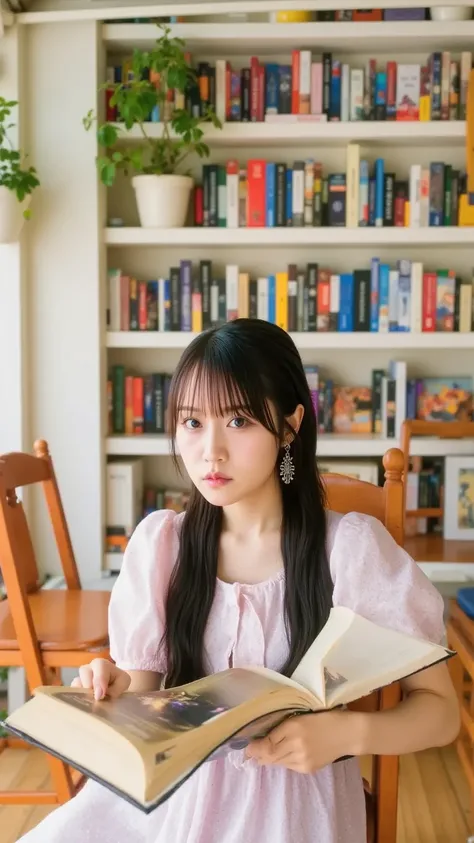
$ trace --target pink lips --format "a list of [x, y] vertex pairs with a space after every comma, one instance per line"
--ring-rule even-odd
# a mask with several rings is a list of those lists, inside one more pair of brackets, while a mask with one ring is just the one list
[[230, 482], [231, 478], [219, 473], [213, 473], [211, 472], [204, 477], [204, 479], [210, 486], [214, 488], [218, 488], [223, 486]]

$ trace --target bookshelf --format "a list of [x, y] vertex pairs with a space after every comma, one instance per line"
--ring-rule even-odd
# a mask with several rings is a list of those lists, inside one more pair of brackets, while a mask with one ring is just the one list
[[105, 229], [105, 241], [108, 246], [208, 246], [214, 248], [240, 246], [262, 248], [268, 246], [275, 248], [282, 248], [296, 246], [318, 246], [323, 247], [334, 246], [340, 248], [359, 246], [375, 247], [446, 246], [474, 246], [474, 228], [462, 227], [424, 228], [273, 228], [205, 228], [157, 229], [125, 226]]
[[[320, 434], [318, 437], [317, 452], [320, 457], [382, 457], [385, 452], [394, 445], [393, 439], [369, 434], [356, 434], [348, 436], [337, 434]], [[168, 456], [170, 452], [170, 443], [167, 437], [159, 434], [153, 435], [142, 434], [133, 436], [117, 435], [106, 437], [106, 454], [112, 456]], [[440, 456], [474, 454], [474, 442], [451, 440], [445, 440], [417, 437], [412, 442], [411, 453], [415, 456]]]
[[[462, 50], [471, 48], [474, 35], [474, 20], [461, 22], [443, 22], [427, 21], [419, 22], [311, 23], [278, 24], [253, 22], [240, 23], [185, 23], [171, 25], [172, 34], [184, 39], [190, 50], [212, 56], [225, 54], [230, 57], [253, 52], [265, 56], [299, 47], [320, 52], [333, 50], [345, 54], [363, 54], [374, 50], [378, 53], [389, 52], [399, 53], [402, 45], [404, 52], [431, 52], [443, 44], [443, 49]], [[103, 25], [103, 39], [109, 50], [115, 52], [125, 52], [137, 47], [144, 49], [150, 48], [156, 39], [156, 28], [151, 24], [139, 24], [116, 23]]]
[[[368, 145], [382, 146], [395, 143], [412, 147], [434, 142], [440, 147], [465, 144], [466, 121], [459, 121], [403, 123], [389, 122], [305, 123], [289, 124], [269, 122], [249, 123], [225, 123], [221, 130], [216, 129], [212, 126], [204, 126], [204, 140], [211, 147], [231, 147], [241, 143], [259, 147], [277, 146], [282, 144], [296, 148], [309, 143], [314, 146], [323, 145], [327, 143], [345, 145], [350, 142], [363, 142]], [[141, 142], [143, 136], [136, 126], [127, 132], [121, 124], [114, 124], [121, 130], [123, 143]], [[146, 123], [147, 135], [152, 138], [161, 138], [162, 128], [160, 123]]]
[[[146, 483], [153, 484], [162, 479], [171, 486], [173, 477], [168, 440], [163, 436], [107, 436], [105, 384], [108, 366], [120, 362], [140, 373], [172, 370], [192, 333], [107, 332], [105, 321], [107, 268], [118, 267], [141, 278], [154, 278], [184, 258], [238, 264], [253, 274], [274, 272], [294, 261], [301, 267], [314, 258], [342, 273], [352, 266], [368, 266], [374, 253], [391, 264], [402, 257], [436, 267], [451, 266], [465, 278], [473, 273], [474, 228], [332, 229], [200, 229], [148, 230], [140, 228], [130, 185], [121, 180], [108, 194], [99, 184], [94, 162], [98, 149], [93, 135], [82, 130], [82, 117], [97, 104], [97, 86], [104, 81], [108, 57], [119, 58], [134, 47], [146, 48], [156, 37], [154, 25], [128, 23], [126, 19], [147, 17], [151, 7], [110, 6], [73, 0], [39, 0], [34, 9], [18, 15], [16, 31], [7, 30], [3, 41], [14, 39], [25, 78], [26, 104], [24, 129], [29, 142], [29, 155], [41, 173], [45, 188], [36, 201], [37, 211], [25, 236], [17, 281], [28, 271], [28, 310], [35, 329], [29, 335], [28, 403], [23, 410], [28, 429], [25, 448], [39, 435], [49, 440], [64, 498], [80, 568], [87, 582], [110, 568], [110, 555], [104, 555], [106, 457], [144, 455]], [[175, 3], [153, 5], [153, 14], [191, 14], [194, 21], [173, 26], [173, 33], [185, 39], [195, 58], [229, 57], [238, 67], [253, 54], [287, 61], [292, 49], [333, 50], [340, 58], [363, 66], [369, 57], [419, 62], [435, 49], [473, 50], [474, 22], [291, 24], [272, 24], [262, 19], [269, 12], [288, 7], [288, 0], [229, 0]], [[409, 163], [443, 160], [461, 168], [465, 157], [465, 124], [460, 121], [428, 123], [226, 124], [222, 132], [206, 129], [212, 162], [259, 157], [290, 161], [312, 157], [322, 161], [327, 172], [342, 172], [348, 142], [359, 142], [370, 161], [383, 154], [392, 169], [405, 174]], [[365, 383], [364, 374], [376, 364], [384, 367], [390, 359], [407, 360], [414, 375], [471, 375], [474, 369], [474, 334], [354, 334], [294, 335], [305, 364], [318, 363], [341, 384]], [[325, 457], [380, 457], [394, 442], [377, 437], [327, 436], [319, 438], [319, 454]], [[422, 563], [449, 562], [457, 573], [470, 560], [441, 542], [414, 544], [414, 556]], [[435, 456], [474, 452], [473, 444], [438, 440], [417, 440], [415, 454]], [[299, 9], [373, 8], [371, 0], [298, 0]], [[53, 558], [44, 513], [32, 502], [41, 560]], [[261, 20], [230, 24], [221, 21], [226, 12], [259, 12]], [[383, 0], [377, 5], [386, 9], [413, 5], [410, 0]], [[109, 227], [109, 219], [122, 216], [124, 228]], [[431, 0], [430, 5], [456, 5], [450, 0]], [[160, 125], [154, 124], [150, 132], [159, 136]], [[125, 140], [138, 144], [134, 131]], [[215, 13], [220, 21], [202, 20]]]
[[[401, 334], [361, 333], [357, 332], [347, 333], [332, 332], [322, 333], [299, 332], [290, 334], [298, 349], [317, 351], [325, 349], [334, 350], [338, 349], [353, 350], [389, 350], [397, 353], [406, 350], [472, 350], [473, 344], [472, 334], [453, 333], [444, 335], [437, 333], [411, 333]], [[192, 332], [134, 331], [107, 331], [106, 336], [106, 347], [112, 349], [177, 349], [182, 350], [198, 335]]]

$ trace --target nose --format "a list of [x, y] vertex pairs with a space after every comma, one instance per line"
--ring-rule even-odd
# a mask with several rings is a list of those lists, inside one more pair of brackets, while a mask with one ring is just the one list
[[210, 464], [222, 463], [226, 458], [226, 449], [224, 437], [221, 432], [219, 424], [209, 424], [204, 439], [204, 460]]

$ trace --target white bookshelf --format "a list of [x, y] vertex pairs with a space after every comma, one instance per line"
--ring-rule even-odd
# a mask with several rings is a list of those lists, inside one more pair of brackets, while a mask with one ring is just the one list
[[[466, 125], [464, 121], [400, 122], [391, 121], [381, 122], [371, 121], [339, 122], [263, 122], [251, 123], [225, 122], [220, 130], [211, 125], [203, 126], [204, 132], [203, 140], [212, 148], [231, 147], [242, 143], [254, 146], [273, 146], [284, 145], [297, 148], [306, 144], [319, 145], [331, 144], [346, 145], [350, 142], [357, 142], [376, 147], [397, 144], [413, 147], [434, 143], [440, 147], [465, 144]], [[143, 136], [137, 126], [127, 132], [121, 124], [115, 124], [120, 131], [120, 136], [124, 143], [143, 142]], [[160, 138], [162, 134], [162, 123], [146, 123], [145, 127], [147, 135], [152, 138]]]
[[[344, 333], [335, 332], [305, 333], [291, 333], [293, 340], [299, 350], [361, 350], [389, 350], [394, 353], [410, 350], [474, 350], [474, 335], [470, 333], [454, 333], [450, 334], [430, 333], [368, 333], [364, 332]], [[190, 332], [129, 331], [110, 332], [106, 333], [106, 347], [112, 349], [140, 349], [183, 350], [198, 334]]]
[[392, 247], [433, 246], [474, 246], [474, 227], [411, 228], [407, 227], [380, 228], [370, 227], [348, 228], [342, 227], [302, 228], [228, 228], [194, 227], [170, 229], [159, 229], [135, 227], [112, 227], [105, 230], [105, 241], [108, 246], [193, 246], [217, 248], [241, 246], [261, 248], [267, 246], [278, 248], [305, 246], [336, 247], [341, 248], [359, 246], [379, 248], [383, 246]]
[[[108, 59], [119, 58], [134, 48], [151, 46], [158, 34], [154, 24], [130, 24], [126, 20], [158, 15], [192, 15], [194, 19], [172, 27], [173, 33], [185, 39], [195, 58], [227, 57], [239, 67], [253, 54], [287, 61], [293, 48], [310, 48], [317, 56], [327, 50], [361, 68], [371, 56], [378, 60], [423, 61], [433, 49], [474, 50], [474, 22], [272, 24], [264, 19], [271, 11], [288, 8], [288, 0], [177, 0], [142, 6], [113, 5], [107, 0], [37, 0], [31, 9], [15, 17], [20, 25], [0, 39], [0, 58], [20, 63], [24, 82], [24, 130], [30, 157], [45, 184], [33, 206], [34, 218], [26, 229], [15, 276], [7, 289], [22, 286], [27, 272], [28, 310], [33, 329], [28, 332], [28, 367], [23, 414], [27, 442], [41, 436], [50, 442], [80, 569], [88, 582], [110, 568], [104, 552], [105, 496], [105, 467], [108, 456], [144, 456], [146, 483], [156, 484], [163, 479], [172, 488], [172, 468], [166, 436], [107, 437], [105, 380], [108, 368], [118, 362], [138, 373], [172, 371], [193, 334], [138, 332], [107, 333], [105, 323], [107, 266], [147, 279], [161, 277], [181, 259], [211, 259], [220, 271], [226, 263], [236, 263], [257, 278], [296, 262], [300, 268], [312, 260], [339, 272], [370, 265], [372, 255], [392, 263], [402, 256], [434, 268], [452, 266], [464, 279], [473, 272], [474, 228], [414, 229], [251, 229], [193, 228], [161, 230], [140, 229], [132, 191], [123, 179], [108, 193], [99, 184], [94, 162], [98, 151], [94, 133], [82, 130], [82, 117], [97, 104], [97, 86], [103, 82]], [[311, 157], [322, 161], [326, 172], [341, 172], [345, 166], [346, 143], [358, 141], [364, 158], [386, 157], [388, 170], [407, 176], [408, 164], [444, 160], [460, 168], [465, 162], [465, 123], [442, 121], [435, 123], [289, 123], [226, 124], [221, 132], [208, 127], [204, 136], [211, 149], [211, 161], [221, 164], [230, 158], [267, 157], [277, 161]], [[294, 337], [305, 364], [319, 364], [338, 384], [368, 384], [367, 372], [394, 359], [407, 359], [411, 376], [472, 374], [474, 367], [474, 335], [406, 334], [298, 334]], [[318, 452], [324, 457], [380, 457], [395, 442], [374, 437], [323, 436], [319, 438]], [[472, 443], [422, 439], [414, 442], [415, 453], [431, 456], [474, 452]], [[40, 560], [54, 559], [48, 522], [42, 508], [33, 501], [33, 515]], [[373, 8], [373, 0], [298, 0], [298, 9]], [[231, 24], [222, 18], [229, 12], [250, 12], [260, 19]], [[382, 9], [413, 5], [412, 0], [379, 0]], [[51, 126], [61, 126], [61, 137], [51, 156]], [[124, 228], [105, 227], [111, 217], [123, 217]], [[456, 5], [454, 0], [431, 0], [429, 6]], [[160, 125], [148, 126], [153, 137], [160, 135]], [[18, 326], [22, 326], [24, 308], [18, 307]], [[135, 131], [124, 139], [138, 144]], [[10, 313], [9, 298], [0, 300]], [[6, 42], [15, 48], [4, 53]], [[77, 433], [84, 444], [77, 447]]]
[[[257, 53], [262, 56], [275, 54], [299, 46], [319, 52], [334, 51], [343, 54], [361, 54], [369, 52], [430, 52], [438, 48], [455, 50], [471, 49], [474, 37], [474, 20], [461, 22], [373, 22], [301, 23], [281, 24], [252, 22], [240, 23], [187, 23], [175, 24], [170, 27], [173, 35], [184, 39], [190, 50], [212, 56], [219, 55], [232, 56]], [[132, 52], [134, 47], [150, 50], [157, 38], [156, 26], [151, 24], [111, 23], [103, 26], [103, 38], [109, 49], [115, 52]]]

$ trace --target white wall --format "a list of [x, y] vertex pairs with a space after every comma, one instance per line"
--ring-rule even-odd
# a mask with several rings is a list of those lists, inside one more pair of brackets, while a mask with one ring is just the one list
[[[23, 250], [18, 243], [13, 245], [0, 245], [0, 453], [23, 449], [28, 435], [26, 405], [26, 371], [23, 338], [25, 326], [25, 286]], [[0, 40], [0, 95], [8, 99], [18, 100], [20, 96], [21, 80], [20, 76], [22, 43], [20, 39], [24, 32], [18, 29], [8, 29]], [[17, 109], [14, 116], [17, 127], [8, 134], [15, 144], [21, 138], [21, 123], [22, 114]]]
[[[100, 231], [103, 224], [95, 160], [97, 150], [94, 133], [83, 130], [82, 118], [90, 108], [95, 108], [99, 75], [98, 26], [93, 22], [71, 24], [36, 25], [24, 27], [26, 56], [25, 80], [28, 115], [26, 138], [29, 151], [39, 171], [42, 185], [35, 206], [34, 220], [29, 231], [28, 292], [30, 325], [28, 333], [31, 392], [30, 436], [45, 438], [50, 446], [82, 579], [85, 583], [100, 567], [102, 555], [102, 509], [101, 480], [102, 464], [101, 397], [102, 369], [100, 271], [101, 262]], [[33, 503], [33, 524], [41, 566], [51, 572], [58, 572], [58, 564], [43, 505], [36, 497]]]

